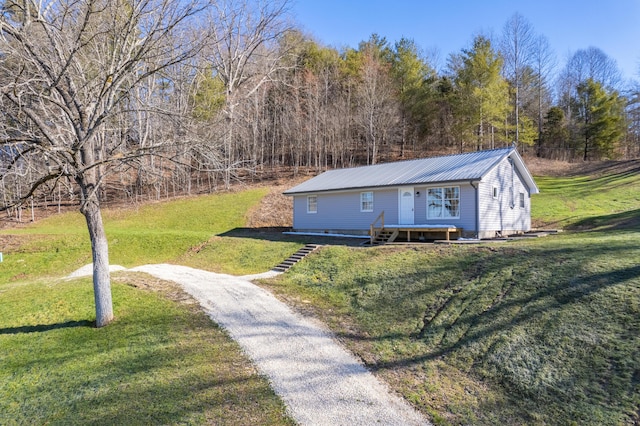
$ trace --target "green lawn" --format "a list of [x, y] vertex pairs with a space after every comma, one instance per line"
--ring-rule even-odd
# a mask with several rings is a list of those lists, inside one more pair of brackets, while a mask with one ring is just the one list
[[[247, 211], [267, 193], [266, 188], [229, 194], [212, 195], [148, 204], [136, 208], [118, 209], [105, 209], [103, 213], [110, 251], [110, 263], [130, 267], [151, 263], [176, 263], [222, 273], [239, 274], [249, 274], [267, 271], [302, 246], [303, 242], [285, 241], [275, 241], [257, 238], [239, 238], [220, 236], [245, 226]], [[0, 243], [5, 238], [21, 239], [19, 247], [13, 250], [4, 250], [4, 261], [0, 273], [0, 282], [37, 278], [41, 276], [59, 277], [67, 274], [91, 261], [91, 251], [85, 222], [80, 213], [73, 212], [54, 216], [21, 229], [14, 229], [0, 233]]]
[[[563, 234], [537, 239], [478, 245], [357, 248], [338, 245], [321, 249], [283, 275], [263, 284], [291, 303], [322, 318], [365, 363], [437, 424], [632, 424], [640, 422], [640, 181], [634, 173], [613, 171], [606, 175], [537, 178], [542, 193], [532, 198], [534, 220], [540, 227], [567, 229]], [[116, 322], [99, 330], [90, 326], [94, 318], [91, 285], [88, 279], [63, 281], [58, 278], [91, 261], [84, 219], [78, 214], [65, 214], [20, 229], [0, 233], [5, 260], [0, 266], [0, 424], [52, 423], [131, 424], [288, 424], [282, 404], [233, 343], [177, 289], [142, 275], [115, 274], [113, 287]], [[146, 263], [168, 262], [241, 275], [268, 270], [304, 243], [243, 230], [246, 212], [266, 194], [266, 189], [156, 203], [128, 209], [108, 209], [103, 212], [111, 250], [111, 263], [129, 267]]]
[[[4, 261], [0, 266], [0, 424], [110, 424], [292, 424], [281, 402], [234, 342], [220, 329], [178, 288], [140, 274], [114, 274], [112, 288], [116, 320], [107, 327], [96, 329], [91, 279], [64, 281], [60, 278], [92, 260], [86, 227], [81, 214], [71, 213], [52, 217], [21, 229], [7, 230], [0, 234]], [[148, 263], [175, 262], [220, 272], [251, 273], [268, 270], [300, 247], [303, 243], [219, 236], [244, 226], [248, 209], [259, 202], [265, 190], [250, 190], [234, 194], [215, 195], [146, 205], [134, 209], [105, 210], [103, 214], [110, 244], [111, 263], [132, 266]]]
[[636, 175], [602, 177], [538, 178], [541, 194], [533, 197], [535, 219], [549, 226], [585, 230], [531, 240], [468, 246], [416, 246], [409, 248], [387, 247], [360, 249], [341, 247], [325, 248], [266, 285], [304, 310], [311, 306], [361, 358], [437, 424], [545, 424], [616, 425], [640, 423], [640, 230], [637, 225], [640, 212], [639, 179]]
[[[142, 277], [120, 275], [112, 287], [117, 321], [104, 328], [94, 329], [93, 294], [90, 279], [67, 281], [38, 281], [0, 285], [0, 424], [104, 425], [125, 424], [293, 424], [286, 414], [282, 403], [232, 340], [175, 287], [150, 283], [160, 293], [133, 287], [145, 282]], [[181, 295], [183, 302], [172, 301], [177, 295]]]
[[541, 194], [532, 197], [532, 216], [536, 222], [559, 228], [578, 229], [610, 228], [637, 229], [640, 225], [640, 181], [637, 170], [619, 169], [613, 169], [607, 174], [602, 175], [598, 174], [561, 177], [537, 177], [536, 181], [541, 189]]

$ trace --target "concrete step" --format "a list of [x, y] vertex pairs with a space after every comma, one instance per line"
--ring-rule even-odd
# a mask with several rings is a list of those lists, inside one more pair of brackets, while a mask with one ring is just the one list
[[309, 254], [316, 250], [316, 249], [321, 246], [313, 244], [308, 244], [303, 247], [272, 269], [272, 270], [280, 272], [285, 272], [294, 265], [305, 258]]

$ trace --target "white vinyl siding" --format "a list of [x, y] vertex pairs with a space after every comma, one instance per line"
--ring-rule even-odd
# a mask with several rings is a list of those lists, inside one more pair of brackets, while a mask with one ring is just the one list
[[367, 192], [364, 192], [360, 193], [360, 211], [363, 212], [373, 212], [374, 208], [374, 199], [372, 190]]
[[317, 196], [313, 195], [309, 195], [311, 196], [307, 196], [307, 213], [317, 213]]
[[[479, 218], [480, 232], [509, 231], [527, 231], [531, 229], [530, 210], [530, 203], [525, 200], [529, 197], [529, 189], [518, 172], [514, 169], [506, 158], [501, 162], [489, 173], [484, 177], [479, 185], [480, 191], [480, 214]], [[493, 198], [493, 187], [498, 187], [498, 199]], [[521, 193], [524, 197], [524, 207], [522, 204]]]
[[451, 218], [455, 219], [460, 218], [460, 187], [454, 186], [456, 187], [449, 187], [429, 188], [427, 191], [427, 219], [447, 219]]

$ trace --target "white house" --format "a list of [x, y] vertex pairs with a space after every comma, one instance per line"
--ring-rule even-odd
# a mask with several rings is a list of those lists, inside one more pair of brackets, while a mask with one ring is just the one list
[[379, 233], [385, 230], [394, 229], [407, 238], [430, 237], [433, 232], [445, 232], [448, 240], [450, 234], [467, 237], [486, 238], [529, 231], [531, 227], [531, 195], [540, 192], [516, 148], [504, 148], [328, 171], [288, 190], [283, 193], [293, 197], [293, 229], [300, 232], [345, 233], [358, 234]]

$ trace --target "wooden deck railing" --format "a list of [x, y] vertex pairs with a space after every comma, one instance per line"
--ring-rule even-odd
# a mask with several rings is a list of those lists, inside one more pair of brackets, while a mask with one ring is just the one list
[[[370, 228], [371, 245], [373, 245], [374, 241], [377, 237], [380, 232], [384, 229], [384, 211], [382, 211], [375, 220], [371, 223]], [[376, 227], [376, 222], [380, 222], [380, 227]]]

